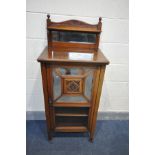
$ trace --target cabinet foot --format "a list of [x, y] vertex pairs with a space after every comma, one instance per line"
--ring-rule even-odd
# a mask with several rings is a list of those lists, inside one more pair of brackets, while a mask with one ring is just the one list
[[52, 135], [50, 131], [48, 134], [48, 139], [49, 141], [52, 140]]
[[94, 140], [93, 138], [89, 138], [89, 140], [92, 144]]

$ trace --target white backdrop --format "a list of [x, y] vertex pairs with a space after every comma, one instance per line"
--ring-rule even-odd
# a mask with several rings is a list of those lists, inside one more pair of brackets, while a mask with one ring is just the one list
[[26, 59], [27, 69], [27, 78], [26, 76], [27, 84], [26, 96], [27, 98], [27, 111], [42, 111], [44, 110], [42, 86], [40, 67], [39, 63], [36, 60], [39, 55], [47, 44], [46, 31], [46, 16], [49, 12], [53, 21], [61, 21], [69, 19], [77, 19], [82, 20], [86, 22], [94, 24], [98, 22], [98, 17], [102, 16], [102, 29], [103, 31], [101, 37], [100, 43], [100, 47], [105, 55], [110, 61], [110, 65], [107, 66], [105, 77], [105, 81], [103, 85], [102, 93], [100, 103], [99, 111], [107, 111], [124, 112], [128, 112], [128, 47], [128, 0], [76, 0], [62, 0], [64, 1], [56, 0], [27, 0], [27, 11], [26, 15], [27, 21], [26, 20], [27, 26], [26, 36], [27, 46], [27, 55]]

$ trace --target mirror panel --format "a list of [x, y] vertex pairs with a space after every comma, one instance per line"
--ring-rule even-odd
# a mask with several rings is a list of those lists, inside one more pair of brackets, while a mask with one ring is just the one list
[[52, 31], [52, 35], [53, 41], [68, 42], [73, 42], [88, 43], [95, 43], [96, 41], [96, 34], [90, 33], [73, 32], [55, 31]]

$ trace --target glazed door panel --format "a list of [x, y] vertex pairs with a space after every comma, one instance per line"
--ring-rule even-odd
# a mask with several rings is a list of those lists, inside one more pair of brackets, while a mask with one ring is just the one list
[[60, 66], [56, 67], [53, 67], [52, 71], [53, 87], [53, 102], [56, 103], [62, 102], [63, 103], [73, 103], [78, 104], [87, 102], [87, 103], [91, 104], [92, 96], [93, 81], [95, 68], [87, 67], [69, 67]]

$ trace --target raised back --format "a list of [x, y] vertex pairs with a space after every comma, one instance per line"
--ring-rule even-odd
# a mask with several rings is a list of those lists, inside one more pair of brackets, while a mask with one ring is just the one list
[[51, 49], [59, 52], [60, 51], [66, 51], [70, 52], [70, 51], [74, 52], [78, 51], [87, 52], [94, 52], [98, 50], [100, 36], [102, 24], [101, 22], [102, 18], [100, 16], [98, 24], [94, 25], [86, 23], [82, 21], [76, 20], [69, 20], [61, 22], [55, 22], [51, 21], [50, 16], [51, 15], [47, 15], [47, 25], [48, 47]]

